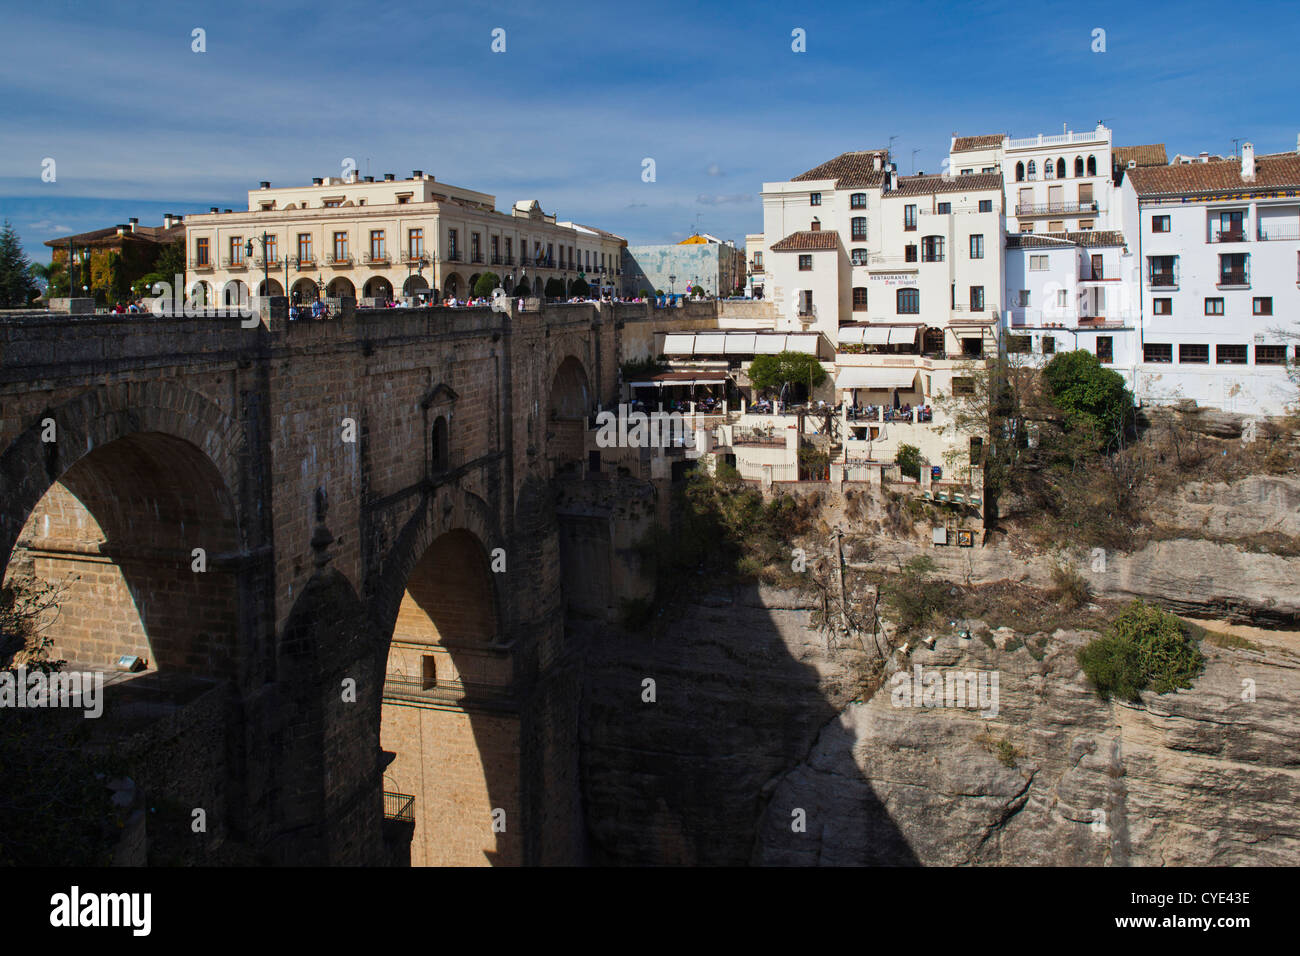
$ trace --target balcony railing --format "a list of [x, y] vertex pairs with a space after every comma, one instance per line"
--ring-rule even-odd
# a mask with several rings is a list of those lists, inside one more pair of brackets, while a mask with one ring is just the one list
[[306, 254], [295, 257], [292, 264], [301, 270], [308, 269], [314, 266], [316, 262], [314, 255], [310, 254]]
[[1006, 145], [1006, 149], [1017, 149], [1090, 143], [1106, 143], [1106, 138], [1102, 135], [1095, 132], [1070, 132], [1065, 134], [1051, 135], [1044, 135], [1040, 134], [1035, 137], [1009, 139]]
[[1238, 286], [1249, 286], [1249, 275], [1247, 271], [1243, 270], [1221, 271], [1217, 285], [1220, 288]]
[[484, 262], [483, 254], [479, 253], [474, 253], [471, 258], [471, 263], [475, 263], [480, 264]]
[[324, 263], [328, 265], [341, 266], [346, 266], [351, 264], [352, 260], [352, 256], [347, 253], [340, 255], [336, 254], [324, 256]]
[[1176, 273], [1166, 272], [1150, 273], [1148, 276], [1148, 286], [1155, 288], [1176, 288], [1178, 285], [1178, 279]]
[[384, 791], [384, 819], [405, 823], [414, 823], [413, 805], [415, 797], [411, 795]]
[[1293, 241], [1300, 240], [1300, 225], [1279, 225], [1261, 226], [1257, 238], [1262, 241], [1280, 241], [1289, 240]]
[[1016, 216], [1054, 215], [1090, 212], [1096, 213], [1098, 206], [1097, 201], [1047, 203], [1037, 204], [1016, 204]]
[[1213, 232], [1209, 241], [1215, 243], [1243, 242], [1247, 240], [1244, 229], [1235, 229], [1233, 230], [1217, 230]]
[[209, 270], [214, 268], [214, 265], [211, 259], [200, 259], [196, 257], [192, 257], [189, 261], [190, 268], [198, 270], [206, 269]]
[[387, 252], [376, 253], [372, 252], [367, 254], [363, 257], [363, 261], [367, 264], [387, 264], [391, 262], [391, 258]]
[[496, 265], [501, 265], [503, 262], [502, 257], [498, 254], [493, 254], [491, 257], [491, 264]]
[[247, 260], [242, 256], [237, 258], [227, 257], [222, 257], [222, 267], [226, 269], [243, 269], [247, 268]]
[[422, 250], [414, 251], [407, 250], [401, 253], [401, 262], [406, 263], [429, 264], [429, 257]]
[[457, 262], [463, 261], [460, 251], [452, 247], [445, 256], [446, 261]]

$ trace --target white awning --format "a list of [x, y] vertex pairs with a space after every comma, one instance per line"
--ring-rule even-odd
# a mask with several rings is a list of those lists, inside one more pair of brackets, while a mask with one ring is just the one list
[[913, 368], [851, 367], [838, 369], [835, 386], [840, 389], [866, 389], [887, 390], [896, 388], [907, 389], [914, 385], [918, 371]]
[[665, 338], [663, 353], [667, 355], [693, 355], [695, 335], [687, 333], [668, 333]]
[[752, 333], [731, 333], [726, 335], [725, 354], [754, 354], [756, 336]]
[[757, 334], [755, 338], [754, 354], [776, 354], [784, 350], [786, 337], [784, 334]]
[[695, 335], [694, 354], [725, 355], [725, 333], [701, 333]]
[[838, 329], [837, 338], [837, 342], [841, 344], [862, 344], [865, 327], [851, 326], [843, 326]]
[[918, 327], [897, 326], [889, 329], [888, 336], [888, 344], [911, 344], [915, 342], [919, 331]]
[[813, 355], [817, 354], [818, 333], [800, 333], [787, 335], [785, 349], [789, 351]]

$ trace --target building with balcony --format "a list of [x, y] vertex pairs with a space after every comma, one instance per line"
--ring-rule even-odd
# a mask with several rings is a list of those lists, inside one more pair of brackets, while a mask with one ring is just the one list
[[765, 269], [765, 251], [763, 247], [764, 237], [762, 233], [750, 234], [745, 236], [747, 273], [746, 278], [746, 295], [752, 298], [762, 299], [764, 297], [766, 276]]
[[1092, 230], [1049, 235], [1019, 233], [1006, 236], [1005, 287], [1005, 346], [1008, 354], [1030, 356], [1036, 364], [1046, 363], [1057, 352], [1083, 349], [1096, 354], [1100, 362], [1124, 375], [1131, 388], [1134, 384], [1139, 318], [1138, 285], [1138, 259], [1121, 233], [1109, 230]]
[[707, 296], [727, 296], [746, 286], [745, 251], [736, 247], [734, 242], [706, 234], [695, 234], [677, 243], [628, 246], [625, 251], [623, 264], [628, 288], [635, 292], [645, 290], [684, 293], [694, 286], [699, 285]]
[[373, 177], [318, 178], [309, 186], [272, 189], [268, 181], [249, 191], [248, 211], [217, 211], [185, 218], [190, 287], [209, 301], [234, 301], [236, 296], [288, 294], [302, 300], [325, 296], [382, 299], [436, 291], [445, 297], [467, 298], [481, 273], [494, 272], [513, 289], [522, 284], [541, 296], [549, 279], [561, 280], [567, 290], [584, 274], [589, 286], [619, 286], [625, 241], [614, 234], [569, 222], [559, 222], [535, 200], [518, 201], [508, 212], [498, 212], [494, 196], [439, 182], [417, 169], [409, 179], [398, 180], [390, 173], [377, 183]]
[[1187, 399], [1226, 410], [1257, 414], [1279, 414], [1296, 393], [1286, 375], [1286, 360], [1298, 358], [1283, 331], [1296, 332], [1300, 306], [1300, 142], [1295, 152], [1256, 156], [1252, 143], [1245, 143], [1239, 159], [1197, 161], [1130, 169], [1123, 185], [1127, 201], [1139, 214], [1136, 252], [1141, 268], [1141, 317], [1137, 385], [1138, 398], [1149, 403]]

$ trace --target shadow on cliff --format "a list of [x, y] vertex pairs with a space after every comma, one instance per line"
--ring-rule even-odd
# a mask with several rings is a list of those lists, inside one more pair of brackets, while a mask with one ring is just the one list
[[[839, 648], [828, 651], [824, 634], [811, 627], [809, 613], [793, 595], [742, 582], [721, 586], [653, 610], [663, 625], [643, 634], [570, 615], [569, 626], [586, 642], [588, 663], [582, 718], [582, 774], [590, 863], [612, 865], [834, 865], [840, 861], [881, 865], [917, 865], [918, 860], [854, 759], [851, 736], [836, 719], [861, 685], [857, 667]], [[825, 773], [834, 777], [832, 791], [781, 786], [790, 773]], [[818, 758], [811, 769], [805, 763], [816, 746]], [[794, 794], [818, 793], [817, 803]]]

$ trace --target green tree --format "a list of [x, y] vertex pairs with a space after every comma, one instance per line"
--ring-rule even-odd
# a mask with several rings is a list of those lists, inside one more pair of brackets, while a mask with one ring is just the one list
[[161, 274], [168, 283], [175, 283], [175, 275], [181, 275], [183, 283], [186, 270], [185, 251], [185, 244], [183, 238], [163, 246], [150, 272]]
[[704, 288], [698, 284], [691, 287], [690, 292], [691, 295], [700, 297], [704, 296], [705, 292]]
[[784, 351], [773, 355], [762, 355], [755, 357], [749, 368], [748, 375], [753, 386], [759, 389], [777, 389], [789, 383], [805, 384], [811, 389], [822, 383], [827, 378], [825, 370], [815, 357], [805, 353]]
[[10, 222], [6, 219], [0, 234], [0, 308], [10, 308], [26, 306], [40, 293], [30, 270], [31, 263], [23, 251], [17, 235]]
[[57, 261], [53, 261], [48, 265], [41, 263], [33, 263], [29, 269], [34, 279], [43, 280], [46, 284], [46, 298], [63, 296], [67, 295], [69, 280], [64, 263]]
[[920, 481], [921, 456], [917, 446], [902, 443], [897, 450], [896, 461], [900, 469], [902, 476], [911, 478]]
[[547, 280], [544, 293], [546, 298], [562, 298], [565, 292], [563, 281], [554, 277]]
[[514, 297], [532, 297], [532, 291], [529, 285], [525, 282], [522, 281], [515, 286], [513, 293]]
[[1124, 379], [1117, 372], [1103, 367], [1095, 355], [1084, 350], [1056, 353], [1043, 370], [1043, 375], [1054, 400], [1064, 414], [1067, 428], [1092, 432], [1099, 448], [1111, 448], [1121, 445], [1131, 430], [1134, 418], [1132, 397], [1125, 386]]
[[590, 286], [584, 279], [579, 278], [571, 284], [570, 289], [571, 295], [585, 298], [589, 296], [591, 291]]
[[1157, 694], [1169, 693], [1179, 688], [1188, 688], [1203, 668], [1205, 661], [1188, 627], [1176, 616], [1136, 598], [1117, 616], [1103, 636], [1095, 639], [1077, 652], [1078, 662], [1101, 697], [1139, 700], [1141, 691], [1149, 687]]
[[491, 298], [494, 289], [498, 287], [501, 283], [499, 276], [492, 272], [485, 272], [479, 276], [473, 288], [471, 293], [473, 297]]

